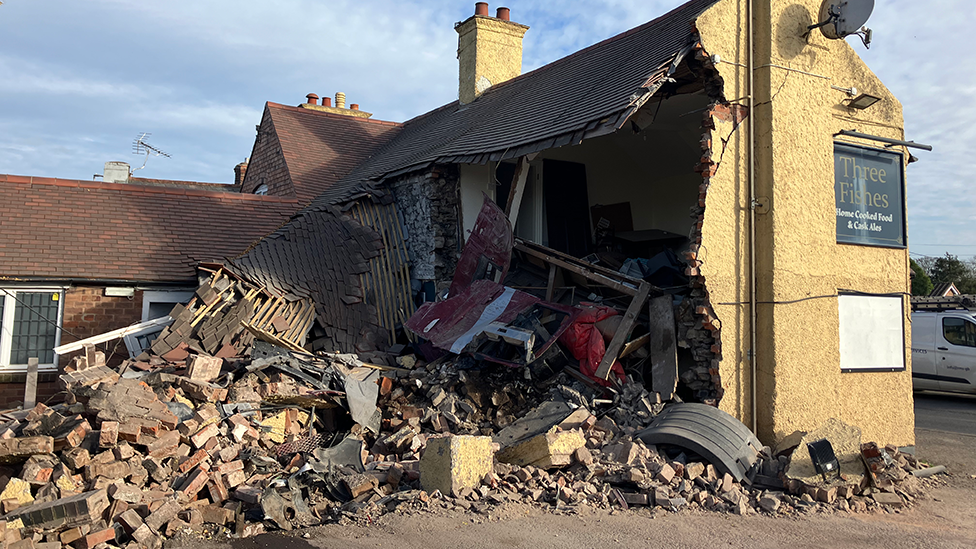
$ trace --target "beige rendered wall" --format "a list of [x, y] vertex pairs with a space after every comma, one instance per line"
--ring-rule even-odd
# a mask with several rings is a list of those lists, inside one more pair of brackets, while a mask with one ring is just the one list
[[[859, 41], [828, 40], [817, 30], [802, 38], [807, 26], [816, 20], [821, 0], [755, 0], [756, 24], [755, 69], [757, 196], [768, 198], [769, 212], [757, 214], [757, 293], [759, 301], [787, 301], [836, 294], [839, 288], [873, 293], [908, 292], [908, 250], [836, 244], [832, 134], [844, 129], [904, 140], [901, 105], [857, 56]], [[829, 297], [790, 303], [758, 305], [757, 435], [766, 443], [774, 443], [795, 430], [812, 430], [832, 416], [862, 428], [864, 440], [898, 444], [914, 443], [914, 425], [909, 352], [906, 344], [906, 371], [893, 373], [840, 373], [837, 298]], [[722, 356], [720, 372], [725, 392], [721, 407], [751, 425], [749, 314], [749, 301], [747, 142], [747, 122], [737, 127], [717, 119], [712, 135], [713, 158], [721, 151], [721, 139], [728, 139], [728, 149], [710, 182], [705, 207], [700, 257], [712, 304], [722, 324]], [[697, 22], [704, 50], [723, 59], [716, 67], [724, 81], [724, 96], [730, 100], [746, 97], [746, 68], [732, 63], [746, 64], [746, 0], [723, 0], [704, 13]], [[862, 112], [845, 107], [846, 94], [830, 87], [851, 87], [882, 98], [881, 102]], [[880, 143], [837, 137], [838, 141], [879, 148]], [[906, 341], [911, 339], [905, 309]], [[812, 76], [779, 67], [817, 74]]]

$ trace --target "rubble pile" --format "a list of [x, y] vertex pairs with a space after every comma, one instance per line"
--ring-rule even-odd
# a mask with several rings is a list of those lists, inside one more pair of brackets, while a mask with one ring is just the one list
[[399, 367], [369, 367], [350, 355], [310, 356], [256, 343], [250, 357], [219, 358], [197, 355], [173, 363], [153, 356], [146, 370], [123, 365], [123, 375], [101, 364], [62, 375], [67, 401], [4, 414], [0, 429], [1, 497], [6, 541], [19, 547], [71, 545], [88, 549], [100, 544], [156, 548], [169, 536], [190, 531], [247, 536], [271, 527], [286, 529], [404, 510], [449, 508], [482, 512], [511, 501], [562, 509], [655, 506], [673, 510], [688, 507], [724, 512], [789, 514], [831, 508], [857, 511], [912, 503], [925, 481], [910, 474], [921, 465], [909, 454], [868, 444], [863, 449], [871, 471], [864, 486], [818, 487], [785, 478], [786, 455], [774, 458], [766, 447], [755, 468], [751, 486], [689, 451], [643, 444], [638, 432], [663, 408], [638, 383], [627, 383], [618, 391], [597, 391], [563, 372], [546, 379], [527, 379], [524, 370], [500, 366], [463, 370], [451, 358], [424, 364], [411, 355], [399, 357]]

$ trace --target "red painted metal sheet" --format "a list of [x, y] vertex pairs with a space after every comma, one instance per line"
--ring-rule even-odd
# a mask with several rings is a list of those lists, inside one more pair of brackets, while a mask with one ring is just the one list
[[483, 204], [473, 229], [463, 249], [454, 274], [448, 297], [454, 297], [469, 286], [474, 281], [485, 277], [485, 270], [489, 263], [495, 266], [501, 273], [499, 280], [504, 280], [511, 261], [511, 254], [514, 243], [514, 237], [511, 225], [504, 212], [483, 192]]
[[435, 347], [457, 353], [463, 352], [465, 346], [491, 322], [509, 323], [522, 311], [541, 300], [527, 293], [508, 288], [489, 280], [476, 280], [455, 296], [444, 301], [424, 304], [408, 319], [406, 326], [410, 331], [431, 342]]

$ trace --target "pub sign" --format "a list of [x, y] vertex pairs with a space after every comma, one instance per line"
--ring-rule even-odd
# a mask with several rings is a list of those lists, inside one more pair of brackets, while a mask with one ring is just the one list
[[856, 244], [900, 248], [906, 248], [905, 211], [902, 153], [834, 143], [835, 176], [836, 230], [838, 243]]

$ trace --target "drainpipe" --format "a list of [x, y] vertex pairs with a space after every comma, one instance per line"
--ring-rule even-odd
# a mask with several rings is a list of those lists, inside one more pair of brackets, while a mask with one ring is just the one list
[[757, 430], [757, 321], [758, 314], [756, 290], [757, 286], [756, 265], [756, 223], [755, 156], [755, 131], [754, 122], [755, 118], [754, 83], [754, 0], [747, 0], [747, 92], [748, 114], [748, 158], [749, 212], [749, 255], [750, 267], [749, 271], [750, 313], [750, 343], [751, 393], [750, 397], [751, 405], [752, 430], [755, 434]]

